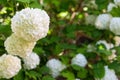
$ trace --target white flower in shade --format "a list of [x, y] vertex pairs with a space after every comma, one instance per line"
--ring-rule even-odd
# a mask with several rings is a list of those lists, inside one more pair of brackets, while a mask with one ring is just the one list
[[115, 44], [115, 46], [120, 46], [120, 37], [119, 36], [115, 36], [114, 38]]
[[51, 71], [51, 73], [54, 78], [58, 76], [62, 70], [66, 68], [67, 67], [63, 64], [57, 59], [50, 59], [46, 64], [46, 65]]
[[16, 75], [18, 75], [16, 74], [20, 71], [21, 67], [21, 62], [19, 58], [11, 55], [7, 55], [5, 54], [1, 56], [0, 59], [0, 78], [4, 78], [8, 79], [14, 77]]
[[114, 7], [118, 7], [114, 4], [112, 3], [109, 3], [107, 7], [107, 11], [110, 12]]
[[110, 19], [111, 21], [112, 17], [110, 14], [100, 14], [97, 18], [95, 24], [96, 28], [99, 29], [109, 29]]
[[24, 64], [24, 68], [29, 70], [32, 69], [36, 68], [37, 66], [38, 64], [39, 66], [40, 60], [40, 59], [38, 55], [36, 53], [32, 52], [30, 55], [24, 58], [23, 57]]
[[120, 18], [119, 17], [115, 17], [111, 19], [113, 20], [110, 21], [110, 29], [114, 34], [119, 35], [120, 35]]
[[50, 19], [48, 15], [44, 10], [39, 9], [35, 8], [37, 9], [30, 8], [26, 8], [16, 13], [13, 17], [11, 21], [11, 24], [12, 30], [17, 36], [22, 38], [28, 41], [36, 41], [40, 39], [45, 37], [46, 36], [49, 29], [49, 25]]
[[25, 40], [21, 39], [23, 38], [19, 38], [14, 34], [13, 34], [9, 37], [8, 37], [4, 43], [5, 48], [8, 53], [9, 54], [16, 55], [21, 57], [25, 57], [29, 55], [31, 52], [32, 54], [32, 51], [36, 43], [37, 42], [29, 42]]
[[120, 6], [120, 0], [114, 0], [114, 3], [119, 6]]
[[72, 57], [71, 64], [79, 65], [77, 66], [85, 67], [87, 64], [88, 63], [86, 57], [82, 54], [77, 54], [73, 59]]
[[94, 25], [96, 18], [96, 16], [94, 15], [87, 15], [85, 18], [85, 22], [87, 25], [92, 24], [90, 25]]
[[108, 66], [103, 67], [105, 68], [105, 74], [103, 78], [101, 79], [94, 79], [97, 80], [118, 80], [117, 76], [116, 75], [114, 70], [108, 68]]

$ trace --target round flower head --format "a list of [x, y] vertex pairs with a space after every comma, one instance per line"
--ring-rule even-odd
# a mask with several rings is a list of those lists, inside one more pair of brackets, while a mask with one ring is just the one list
[[[100, 40], [95, 44], [98, 45], [103, 44], [105, 46], [106, 50], [109, 50], [115, 46], [111, 43], [108, 43], [104, 40]], [[111, 50], [112, 52], [112, 54], [108, 56], [109, 61], [110, 60], [115, 59], [116, 55], [115, 52], [116, 54], [116, 50]]]
[[62, 70], [66, 68], [67, 67], [63, 64], [57, 59], [53, 59], [49, 60], [46, 64], [46, 65], [51, 71], [51, 73], [54, 78], [58, 76]]
[[120, 35], [120, 18], [119, 17], [115, 17], [111, 19], [113, 20], [110, 21], [110, 29], [114, 34], [119, 35]]
[[21, 62], [19, 58], [11, 55], [7, 55], [5, 54], [1, 56], [0, 59], [0, 78], [4, 78], [8, 79], [13, 77], [20, 71], [21, 67]]
[[29, 42], [25, 40], [21, 39], [23, 38], [19, 38], [14, 34], [13, 34], [9, 37], [8, 37], [4, 43], [5, 48], [8, 53], [14, 55], [20, 56], [21, 57], [25, 57], [29, 55], [32, 51], [32, 50], [34, 47], [36, 43], [37, 42]]
[[40, 59], [38, 55], [36, 53], [32, 52], [30, 55], [24, 58], [23, 57], [24, 64], [24, 68], [29, 70], [32, 69], [36, 68], [37, 66], [38, 64], [39, 66], [40, 60]]
[[119, 6], [120, 6], [120, 0], [114, 0], [114, 3]]
[[115, 44], [115, 46], [120, 46], [120, 37], [119, 36], [115, 36], [114, 38]]
[[72, 59], [71, 64], [73, 64], [83, 67], [85, 67], [87, 64], [88, 63], [86, 57], [82, 54], [78, 54], [73, 58]]
[[89, 24], [94, 25], [96, 18], [96, 16], [94, 15], [88, 15], [87, 17], [86, 15], [85, 22], [88, 26]]
[[112, 17], [110, 14], [100, 14], [97, 18], [95, 24], [96, 28], [99, 29], [109, 29], [109, 24]]
[[114, 4], [112, 3], [109, 3], [107, 7], [107, 11], [110, 12], [114, 7], [118, 7]]
[[105, 49], [109, 50], [115, 46], [111, 43], [108, 43], [104, 40], [100, 40], [95, 44], [98, 45], [102, 44], [107, 48]]
[[116, 75], [114, 70], [108, 68], [108, 66], [103, 67], [105, 68], [105, 74], [103, 78], [101, 79], [94, 79], [97, 80], [118, 80], [117, 76]]
[[49, 29], [49, 24], [50, 20], [49, 22], [49, 17], [47, 13], [43, 10], [40, 9], [26, 8], [22, 10], [21, 11], [16, 13], [13, 17], [11, 21], [11, 23], [12, 31], [18, 36], [28, 41], [36, 41], [46, 36]]

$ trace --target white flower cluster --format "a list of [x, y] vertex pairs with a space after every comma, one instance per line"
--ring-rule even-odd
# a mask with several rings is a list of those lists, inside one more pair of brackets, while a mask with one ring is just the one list
[[112, 19], [110, 23], [110, 30], [117, 35], [120, 35], [120, 18], [119, 17], [116, 17], [112, 18]]
[[114, 3], [119, 6], [120, 6], [120, 0], [114, 0]]
[[81, 80], [77, 78], [76, 78], [75, 80]]
[[51, 71], [51, 73], [54, 78], [58, 76], [62, 70], [66, 68], [67, 67], [63, 64], [57, 59], [50, 59], [46, 64], [46, 65]]
[[98, 80], [118, 80], [117, 76], [116, 75], [114, 70], [108, 68], [108, 66], [103, 67], [105, 68], [105, 74], [103, 78], [101, 79], [95, 79]]
[[[104, 40], [100, 40], [95, 44], [98, 45], [103, 44], [106, 48], [106, 50], [109, 50], [115, 46], [111, 43], [109, 43]], [[107, 57], [109, 58], [107, 59], [112, 60], [116, 58], [116, 53], [115, 55], [116, 51], [117, 50], [111, 50], [112, 54]]]
[[14, 76], [20, 71], [21, 67], [21, 62], [19, 58], [11, 55], [7, 55], [5, 54], [1, 56], [0, 59], [0, 78], [4, 78], [8, 79], [13, 77]]
[[46, 36], [49, 29], [49, 17], [45, 11], [40, 9], [37, 9], [28, 8], [21, 10], [22, 11], [16, 13], [13, 17], [11, 23], [11, 25], [13, 33], [10, 37], [8, 37], [4, 43], [5, 49], [8, 53], [10, 55], [4, 55], [1, 57], [0, 58], [0, 65], [1, 63], [0, 70], [0, 78], [7, 78], [7, 79], [12, 77], [16, 75], [21, 68], [21, 63], [19, 59], [19, 58], [13, 56], [18, 56], [22, 58], [24, 62], [24, 68], [30, 70], [28, 69], [33, 69], [37, 67], [38, 64], [39, 66], [40, 60], [40, 59], [38, 55], [32, 52], [33, 49], [36, 43], [36, 41]]
[[120, 46], [120, 37], [119, 36], [115, 36], [114, 38], [115, 44], [115, 46]]
[[113, 3], [109, 3], [107, 7], [107, 11], [110, 12], [114, 7], [118, 7]]
[[109, 14], [100, 14], [97, 18], [95, 24], [97, 29], [109, 29], [109, 25], [110, 21], [112, 18], [113, 17]]
[[47, 14], [44, 10], [38, 9], [37, 9], [28, 8], [24, 9], [19, 12], [18, 11], [14, 17], [13, 17], [11, 22], [12, 22], [11, 24], [12, 30], [17, 36], [22, 38], [28, 41], [36, 41], [46, 36], [49, 29], [49, 24], [50, 20], [48, 15]]
[[103, 45], [107, 48], [105, 49], [109, 50], [115, 46], [111, 43], [108, 43], [104, 40], [100, 40], [98, 41], [97, 41], [96, 45], [104, 44]]
[[32, 69], [36, 68], [37, 66], [38, 64], [39, 66], [40, 60], [40, 59], [38, 55], [36, 53], [32, 52], [28, 57], [27, 55], [24, 59], [23, 57], [24, 64], [24, 68], [29, 70]]
[[5, 48], [9, 54], [15, 55], [19, 56], [23, 58], [27, 56], [31, 53], [32, 53], [32, 49], [33, 49], [36, 43], [37, 42], [30, 42], [26, 41], [21, 38], [17, 37], [14, 33], [9, 37], [8, 37], [4, 43]]
[[79, 66], [84, 67], [88, 64], [86, 63], [88, 63], [86, 57], [82, 54], [78, 53], [80, 54], [77, 54], [73, 59], [72, 57], [71, 64], [74, 64]]

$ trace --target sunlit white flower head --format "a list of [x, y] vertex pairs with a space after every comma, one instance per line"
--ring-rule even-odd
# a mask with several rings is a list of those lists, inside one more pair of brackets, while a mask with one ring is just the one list
[[40, 60], [40, 59], [38, 55], [36, 53], [32, 52], [30, 55], [24, 58], [23, 57], [24, 64], [24, 68], [29, 70], [32, 69], [36, 68], [37, 66], [38, 64], [39, 66]]
[[120, 37], [119, 36], [115, 36], [114, 38], [115, 44], [115, 46], [119, 46], [120, 44]]
[[88, 63], [86, 57], [82, 54], [77, 54], [73, 59], [72, 57], [71, 64], [79, 65], [77, 66], [85, 67], [87, 64]]
[[107, 48], [105, 49], [109, 50], [115, 46], [111, 43], [108, 43], [104, 40], [100, 40], [98, 41], [97, 41], [96, 45], [104, 44], [103, 45]]
[[46, 65], [51, 71], [51, 73], [54, 78], [58, 76], [62, 70], [66, 68], [67, 67], [63, 64], [57, 59], [50, 59], [46, 64]]
[[85, 18], [85, 22], [88, 26], [88, 24], [94, 25], [96, 18], [96, 16], [94, 15], [87, 15]]
[[114, 3], [119, 6], [120, 6], [120, 0], [114, 0]]
[[11, 55], [7, 55], [5, 54], [1, 56], [0, 59], [0, 78], [4, 78], [8, 79], [13, 77], [20, 71], [21, 67], [21, 62], [19, 58]]
[[112, 16], [109, 14], [100, 14], [97, 18], [95, 24], [96, 28], [99, 29], [109, 29], [110, 19], [111, 21]]
[[75, 80], [81, 80], [77, 78], [76, 78]]
[[[104, 40], [100, 40], [95, 44], [98, 45], [103, 44], [105, 46], [106, 50], [109, 50], [115, 46], [111, 43], [109, 43]], [[113, 49], [111, 50], [112, 54], [107, 57], [109, 58], [107, 59], [112, 60], [116, 58], [116, 53], [115, 55], [116, 52], [117, 51]]]
[[118, 7], [114, 4], [112, 3], [109, 3], [107, 7], [107, 11], [110, 12], [114, 7]]
[[36, 41], [40, 39], [45, 37], [46, 36], [49, 29], [49, 25], [50, 19], [48, 15], [44, 10], [39, 9], [35, 8], [37, 9], [30, 8], [26, 8], [16, 13], [13, 17], [11, 21], [11, 23], [12, 31], [18, 36], [28, 41]]
[[8, 37], [4, 43], [5, 48], [8, 53], [9, 54], [16, 55], [21, 57], [25, 57], [29, 55], [32, 51], [32, 50], [34, 47], [36, 43], [37, 42], [29, 42], [25, 40], [23, 40], [23, 39], [18, 37], [14, 34], [13, 34], [9, 37]]
[[110, 29], [114, 34], [119, 35], [120, 35], [120, 18], [119, 17], [115, 17], [111, 19], [113, 20], [110, 21]]
[[114, 70], [108, 68], [108, 66], [103, 67], [105, 68], [105, 74], [103, 78], [101, 79], [95, 79], [98, 80], [118, 80], [117, 76], [116, 75]]

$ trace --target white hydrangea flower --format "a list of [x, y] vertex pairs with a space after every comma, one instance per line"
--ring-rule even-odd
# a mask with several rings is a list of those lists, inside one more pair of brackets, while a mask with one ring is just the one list
[[120, 37], [119, 36], [115, 36], [114, 38], [115, 44], [115, 46], [120, 46]]
[[8, 53], [14, 55], [16, 55], [21, 57], [25, 57], [28, 56], [31, 52], [32, 54], [32, 49], [33, 49], [36, 43], [37, 42], [29, 42], [25, 40], [21, 39], [23, 38], [19, 38], [14, 34], [13, 34], [9, 37], [8, 37], [4, 43], [5, 48]]
[[120, 6], [120, 0], [114, 0], [114, 3], [119, 6]]
[[94, 15], [87, 15], [85, 18], [85, 22], [87, 25], [92, 24], [90, 25], [94, 25], [96, 18], [96, 16]]
[[62, 70], [66, 68], [67, 67], [63, 64], [57, 59], [50, 59], [46, 64], [46, 65], [51, 71], [51, 73], [54, 78], [58, 76]]
[[119, 35], [120, 35], [120, 18], [119, 17], [115, 17], [111, 19], [113, 20], [110, 21], [110, 29], [114, 34]]
[[[106, 50], [109, 50], [115, 46], [111, 43], [108, 43], [104, 40], [99, 40], [96, 44], [96, 45], [103, 44], [106, 48]], [[111, 50], [112, 52], [112, 54], [107, 57], [109, 58], [107, 59], [112, 60], [116, 58], [116, 53], [115, 55], [116, 51], [117, 50]]]
[[104, 44], [103, 45], [107, 48], [105, 49], [109, 50], [115, 46], [111, 43], [108, 43], [104, 40], [100, 40], [98, 41], [97, 41], [96, 45]]
[[77, 78], [76, 78], [75, 80], [81, 80]]
[[39, 9], [35, 8], [37, 9], [30, 8], [26, 8], [22, 10], [21, 11], [16, 13], [13, 17], [11, 21], [11, 23], [12, 31], [18, 36], [28, 41], [36, 41], [46, 36], [49, 29], [49, 27], [50, 19], [48, 15], [44, 10]]
[[32, 52], [30, 55], [24, 58], [23, 57], [24, 64], [24, 68], [29, 70], [32, 69], [36, 68], [37, 66], [38, 64], [39, 66], [40, 60], [40, 59], [38, 55], [36, 53]]
[[95, 24], [96, 28], [99, 29], [109, 29], [110, 19], [111, 21], [112, 17], [110, 14], [100, 14], [97, 18]]
[[114, 4], [112, 3], [109, 3], [107, 7], [107, 11], [110, 12], [114, 7], [118, 7]]
[[87, 64], [88, 63], [86, 57], [82, 54], [78, 53], [80, 54], [78, 54], [74, 57], [72, 58], [71, 63], [72, 64], [79, 65], [77, 66], [85, 67]]
[[105, 68], [105, 74], [103, 78], [101, 79], [94, 79], [97, 80], [118, 80], [117, 76], [116, 75], [114, 70], [108, 68], [108, 66], [103, 67]]
[[0, 59], [0, 78], [4, 78], [8, 79], [13, 77], [20, 71], [21, 67], [21, 62], [19, 58], [11, 55], [7, 55], [5, 54], [1, 56]]

